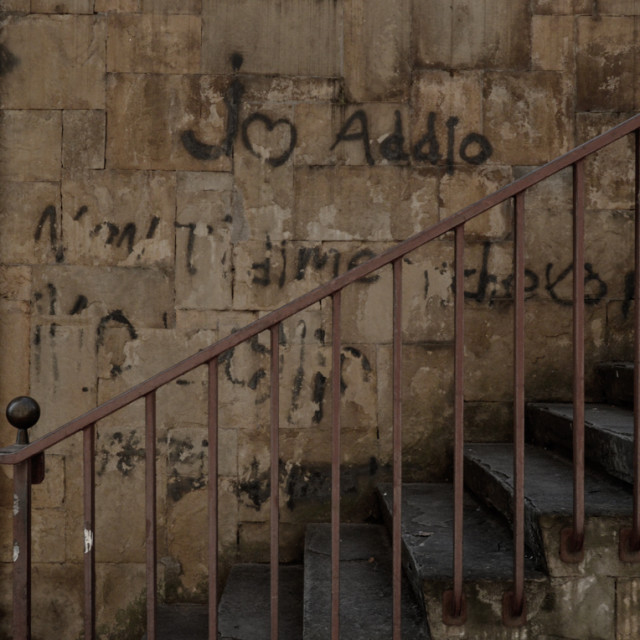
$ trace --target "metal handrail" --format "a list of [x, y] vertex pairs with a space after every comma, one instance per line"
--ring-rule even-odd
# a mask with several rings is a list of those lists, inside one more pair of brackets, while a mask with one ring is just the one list
[[425, 244], [450, 231], [535, 185], [556, 173], [640, 128], [640, 113], [608, 131], [592, 139], [456, 213], [324, 284], [286, 304], [221, 340], [155, 375], [33, 442], [18, 452], [0, 454], [0, 464], [16, 464], [43, 451], [155, 390], [218, 356], [360, 279], [410, 253]]
[[[401, 628], [402, 388], [402, 264], [405, 255], [447, 233], [455, 230], [455, 267], [454, 468], [454, 533], [453, 588], [443, 595], [443, 621], [458, 626], [466, 621], [466, 605], [462, 586], [463, 535], [464, 353], [464, 292], [461, 283], [464, 278], [464, 224], [505, 201], [514, 199], [514, 563], [513, 590], [503, 595], [503, 622], [509, 626], [521, 626], [527, 620], [524, 587], [524, 354], [525, 246], [524, 241], [525, 191], [569, 166], [574, 170], [574, 214], [573, 257], [574, 263], [573, 326], [574, 348], [574, 510], [572, 527], [561, 531], [561, 557], [568, 562], [578, 562], [583, 556], [584, 520], [584, 282], [577, 267], [584, 261], [584, 158], [635, 131], [636, 147], [636, 180], [635, 203], [636, 225], [636, 274], [640, 264], [640, 113], [617, 126], [343, 274], [271, 312], [247, 326], [174, 365], [29, 444], [0, 449], [0, 464], [15, 464], [14, 481], [20, 509], [14, 520], [16, 535], [27, 541], [25, 553], [14, 567], [14, 633], [16, 640], [30, 638], [30, 489], [33, 467], [46, 449], [83, 430], [85, 536], [94, 534], [95, 516], [94, 452], [96, 423], [133, 402], [145, 398], [146, 474], [147, 638], [156, 639], [156, 472], [155, 468], [156, 390], [201, 365], [208, 365], [209, 478], [218, 477], [218, 357], [264, 331], [271, 331], [271, 403], [270, 412], [271, 462], [270, 487], [278, 486], [279, 432], [279, 326], [284, 320], [324, 299], [331, 296], [333, 332], [331, 537], [332, 543], [331, 638], [339, 638], [339, 536], [340, 420], [339, 383], [341, 290], [390, 263], [393, 268], [393, 510], [392, 541], [393, 573], [393, 640], [401, 639]], [[209, 543], [214, 552], [209, 554], [209, 637], [217, 636], [217, 540], [218, 507], [217, 482], [209, 482]], [[637, 466], [640, 448], [640, 418], [635, 410], [635, 455], [633, 528], [621, 532], [620, 557], [628, 561], [640, 561], [640, 476]], [[271, 542], [271, 637], [278, 638], [278, 491], [272, 490], [270, 518]], [[85, 550], [85, 638], [89, 640], [95, 636], [95, 556], [92, 542]], [[635, 307], [635, 390], [640, 393], [640, 304]], [[640, 296], [640, 276], [635, 279], [636, 301]]]

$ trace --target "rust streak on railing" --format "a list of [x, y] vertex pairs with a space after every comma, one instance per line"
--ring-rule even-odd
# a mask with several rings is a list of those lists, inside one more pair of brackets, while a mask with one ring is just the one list
[[156, 470], [155, 466], [156, 450], [156, 393], [153, 391], [145, 396], [145, 471], [146, 537], [146, 584], [147, 640], [156, 640], [157, 578], [156, 497]]
[[254, 322], [141, 383], [35, 441], [23, 449], [0, 455], [0, 464], [15, 464], [48, 448], [173, 380], [266, 330], [382, 267], [398, 259], [534, 185], [581, 160], [590, 154], [636, 130], [640, 125], [640, 113], [603, 134], [577, 147], [568, 153], [548, 163], [497, 191], [389, 249], [381, 254], [269, 313]]
[[402, 365], [402, 258], [398, 258], [393, 263], [393, 426], [393, 454], [393, 497], [392, 546], [392, 640], [401, 640], [401, 586], [402, 572], [401, 559], [402, 537]]
[[91, 425], [83, 431], [83, 470], [84, 546], [84, 640], [93, 640], [95, 636], [95, 619], [96, 614], [95, 597], [95, 463], [95, 425]]
[[332, 452], [331, 509], [331, 640], [339, 640], [340, 618], [339, 612], [340, 594], [340, 477], [341, 455], [341, 438], [340, 385], [341, 371], [341, 292], [337, 291], [332, 298]]
[[208, 567], [209, 571], [208, 580], [209, 593], [208, 598], [208, 634], [209, 640], [216, 640], [218, 635], [218, 481], [218, 358], [213, 358], [208, 365], [208, 447], [209, 451], [208, 468], [209, 483], [208, 488]]
[[280, 323], [270, 327], [270, 342], [271, 360], [270, 375], [271, 395], [270, 418], [271, 463], [270, 474], [270, 529], [271, 533], [270, 548], [270, 590], [271, 612], [271, 640], [277, 640], [279, 636], [279, 517], [279, 365], [279, 335]]

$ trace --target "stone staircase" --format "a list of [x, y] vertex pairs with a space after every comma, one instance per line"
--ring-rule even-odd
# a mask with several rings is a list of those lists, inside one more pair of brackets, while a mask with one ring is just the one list
[[[468, 619], [463, 626], [446, 626], [442, 621], [442, 593], [452, 584], [453, 490], [450, 484], [408, 484], [403, 486], [403, 640], [454, 638], [497, 640], [533, 639], [544, 640], [637, 640], [640, 636], [640, 563], [621, 562], [618, 549], [620, 528], [629, 525], [631, 512], [632, 444], [633, 417], [629, 405], [632, 396], [633, 368], [627, 364], [610, 363], [600, 366], [604, 395], [610, 403], [586, 407], [585, 558], [579, 563], [564, 563], [559, 556], [560, 530], [571, 525], [572, 499], [572, 467], [569, 457], [571, 446], [572, 410], [568, 405], [538, 403], [527, 406], [527, 445], [525, 457], [526, 625], [520, 628], [505, 627], [502, 621], [502, 597], [512, 584], [513, 545], [511, 532], [513, 483], [512, 444], [468, 444], [465, 449], [464, 553], [464, 588]], [[350, 640], [391, 640], [391, 555], [387, 529], [381, 525], [354, 524], [341, 526], [341, 637]], [[330, 640], [330, 525], [308, 525], [303, 566], [281, 566], [280, 640]], [[225, 640], [267, 640], [269, 636], [269, 589], [268, 566], [240, 565], [233, 568], [220, 602], [220, 639]], [[159, 639], [206, 638], [206, 624], [201, 624], [202, 634], [181, 635], [168, 624], [160, 626]], [[379, 486], [382, 521], [390, 526], [391, 486]]]

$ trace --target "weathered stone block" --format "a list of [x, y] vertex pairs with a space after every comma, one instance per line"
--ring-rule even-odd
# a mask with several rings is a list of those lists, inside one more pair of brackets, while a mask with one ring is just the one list
[[32, 555], [34, 563], [64, 563], [66, 559], [66, 521], [64, 509], [32, 509]]
[[[435, 242], [415, 251], [405, 258], [403, 265], [403, 304], [402, 308], [403, 326], [403, 340], [407, 342], [447, 342], [453, 339], [454, 314], [453, 297], [453, 248], [450, 242]], [[391, 314], [390, 307], [387, 314]]]
[[598, 15], [607, 16], [607, 15], [632, 16], [640, 15], [640, 9], [633, 0], [598, 0], [597, 7], [597, 11]]
[[532, 66], [533, 70], [571, 71], [574, 66], [574, 49], [575, 45], [574, 30], [574, 19], [567, 15], [549, 15], [539, 16], [532, 17]]
[[290, 158], [296, 136], [292, 123], [293, 113], [290, 106], [267, 109], [259, 112], [260, 117], [252, 122], [248, 118], [243, 121], [249, 124], [237, 141], [234, 156], [234, 188], [232, 196], [233, 242], [264, 238], [267, 233], [273, 240], [286, 238], [292, 231], [294, 188], [293, 162]]
[[[146, 566], [142, 563], [123, 563], [117, 562], [111, 563], [96, 563], [96, 578], [97, 628], [104, 630], [108, 629], [112, 630], [117, 626], [116, 619], [126, 619], [126, 611], [142, 613], [146, 607], [146, 601], [143, 597], [146, 586], [145, 574]], [[122, 588], [122, 584], [128, 584], [127, 590]]]
[[640, 601], [640, 580], [636, 579], [617, 579], [616, 584], [616, 640], [632, 640], [640, 635], [640, 619], [638, 614]]
[[[585, 189], [586, 207], [590, 209], [632, 209], [634, 198], [634, 147], [633, 136], [627, 136], [586, 159], [585, 164], [585, 174], [586, 184]], [[576, 115], [578, 142], [586, 141], [604, 132], [623, 121], [632, 114], [587, 113]]]
[[[98, 16], [31, 16], [13, 19], [3, 28], [3, 44], [18, 61], [9, 73], [3, 76], [3, 88], [0, 104], [3, 109], [103, 109], [105, 104], [105, 86], [104, 82], [106, 27], [104, 20]], [[38, 42], [38, 47], [32, 46], [33, 42]]]
[[[145, 436], [143, 431], [122, 423], [120, 427], [99, 427], [96, 440], [96, 502], [105, 506], [97, 511], [95, 532], [96, 558], [98, 562], [144, 562], [145, 520]], [[126, 518], [126, 527], [123, 519]]]
[[200, 65], [201, 35], [201, 17], [182, 15], [172, 15], [156, 13], [143, 15], [112, 13], [108, 17], [107, 72], [140, 73], [176, 73], [185, 74], [198, 72]]
[[318, 2], [314, 0], [287, 0], [281, 5], [266, 5], [258, 0], [246, 0], [240, 5], [234, 0], [203, 0], [203, 52], [202, 71], [206, 73], [226, 73], [231, 70], [230, 59], [233, 54], [241, 54], [244, 58], [242, 72], [266, 74], [278, 73], [284, 75], [334, 77], [340, 73], [340, 49], [342, 18], [342, 4], [325, 0]]
[[[298, 169], [295, 187], [296, 205], [295, 238], [310, 240], [355, 240], [360, 239], [372, 241], [391, 240], [398, 221], [410, 217], [409, 191], [406, 187], [411, 175], [407, 167], [311, 167]], [[360, 216], [353, 216], [352, 211], [362, 211]]]
[[[217, 335], [215, 331], [204, 331], [183, 333], [173, 330], [139, 329], [134, 336], [117, 329], [119, 335], [111, 336], [113, 340], [106, 339], [100, 346], [99, 374], [101, 378], [99, 391], [100, 401], [104, 401], [206, 347], [215, 342]], [[205, 425], [207, 421], [207, 367], [203, 366], [160, 388], [157, 393], [158, 431], [164, 434], [168, 428], [190, 425]], [[139, 425], [143, 424], [142, 403], [137, 403], [107, 419], [106, 423], [114, 425], [123, 422]]]
[[[420, 482], [440, 480], [449, 473], [453, 435], [453, 352], [450, 345], [413, 344], [403, 346], [402, 392], [403, 476], [405, 482]], [[378, 416], [381, 464], [391, 463], [392, 457], [392, 406], [392, 350], [389, 345], [378, 347], [377, 367], [378, 379]]]
[[[242, 225], [242, 219], [234, 207], [234, 191], [224, 188], [229, 186], [226, 174], [222, 184], [218, 186], [215, 174], [208, 178], [206, 174], [186, 174], [196, 179], [181, 178], [178, 191], [178, 207], [176, 236], [178, 257], [176, 263], [176, 305], [181, 308], [198, 309], [227, 309], [231, 307], [232, 284], [232, 249], [231, 240], [237, 224]], [[205, 179], [212, 188], [206, 188]]]
[[[443, 176], [440, 183], [440, 219], [445, 219], [471, 204], [498, 190], [512, 181], [512, 174], [510, 168], [506, 167], [485, 166], [477, 168], [462, 168], [450, 176]], [[465, 224], [465, 237], [476, 239], [497, 240], [504, 239], [512, 233], [512, 200], [507, 201], [487, 211]]]
[[570, 87], [560, 73], [546, 71], [519, 74], [488, 73], [485, 80], [484, 133], [490, 141], [496, 141], [493, 160], [498, 163], [528, 165], [542, 164], [569, 150], [573, 143], [570, 115]]
[[61, 113], [57, 111], [13, 111], [5, 110], [0, 113], [0, 177], [16, 181], [55, 181], [60, 179], [62, 123]]
[[552, 15], [555, 14], [561, 15], [582, 14], [591, 15], [594, 9], [593, 0], [534, 0], [532, 8], [534, 14]]
[[[3, 197], [0, 206], [0, 218], [4, 228], [11, 229], [11, 233], [0, 234], [0, 248], [5, 262], [14, 264], [55, 263], [63, 257], [60, 206], [60, 191], [58, 183], [40, 182], [7, 182], [2, 185]], [[31, 296], [27, 291], [31, 283], [27, 283], [23, 285], [28, 300]]]
[[140, 0], [94, 0], [94, 11], [97, 13], [124, 12], [138, 12], [140, 9]]
[[632, 111], [634, 107], [634, 77], [635, 61], [634, 57], [635, 45], [634, 35], [635, 21], [633, 17], [603, 17], [598, 20], [585, 16], [577, 18], [577, 47], [576, 58], [577, 110], [586, 111], [594, 110], [618, 112], [623, 111]]
[[93, 9], [94, 0], [33, 0], [31, 4], [31, 13], [75, 14], [93, 14], [94, 8]]
[[360, 104], [354, 107], [337, 104], [302, 103], [296, 106], [295, 116], [298, 129], [298, 141], [295, 151], [295, 164], [300, 165], [367, 165], [381, 164], [406, 165], [410, 161], [412, 150], [409, 131], [411, 125], [407, 104], [373, 103]]
[[529, 3], [523, 0], [491, 0], [481, 3], [470, 0], [430, 0], [413, 4], [413, 26], [415, 59], [417, 65], [451, 68], [487, 68], [524, 69], [528, 67], [530, 42], [528, 12]]
[[207, 76], [173, 75], [112, 74], [108, 76], [107, 160], [110, 168], [183, 170], [190, 171], [230, 171], [230, 159], [221, 147], [226, 133], [226, 109], [224, 105], [225, 79]]
[[32, 494], [32, 505], [34, 509], [61, 509], [65, 500], [65, 457], [51, 453], [47, 453], [45, 458], [46, 482], [37, 485], [33, 485]]
[[10, 11], [26, 13], [30, 12], [30, 4], [31, 0], [6, 0], [3, 4], [3, 10], [8, 12]]
[[[5, 381], [0, 392], [0, 407], [5, 407], [15, 397], [28, 394], [29, 388], [30, 329], [29, 324], [29, 316], [27, 303], [22, 302], [18, 303], [0, 300], [0, 340], [3, 347], [3, 356], [0, 362], [0, 374]], [[0, 440], [4, 446], [14, 443], [16, 439], [16, 430], [3, 419], [0, 429]]]
[[84, 111], [80, 110], [63, 111], [63, 145], [62, 162], [65, 169], [85, 168], [90, 169], [103, 169], [105, 164], [105, 157], [106, 113], [101, 110]]
[[32, 624], [33, 637], [47, 637], [52, 634], [58, 637], [78, 637], [81, 633], [83, 616], [82, 565], [79, 559], [77, 563], [54, 564], [50, 563], [43, 564], [39, 563], [33, 565], [32, 572], [33, 585], [47, 584], [47, 589], [33, 589], [32, 609], [39, 614], [33, 617]]
[[409, 65], [410, 33], [411, 33], [410, 4], [409, 0], [376, 0], [375, 2], [360, 0], [344, 3], [344, 65], [346, 93], [352, 101], [361, 102], [368, 100], [402, 100], [407, 98], [407, 88], [410, 70]]
[[124, 327], [132, 337], [142, 327], [165, 328], [173, 300], [173, 281], [162, 272], [146, 269], [98, 268], [58, 266], [54, 269], [38, 266], [33, 269], [34, 312], [38, 321], [51, 322], [61, 322], [62, 318], [70, 324], [93, 326], [97, 340], [109, 328], [116, 326]]
[[559, 632], [566, 638], [576, 638], [588, 636], [611, 639], [616, 638], [615, 629], [616, 619], [615, 580], [607, 576], [586, 575], [582, 577], [565, 580], [557, 579], [551, 581], [551, 590], [558, 605], [544, 617], [544, 624], [546, 628]]
[[202, 10], [202, 0], [142, 0], [142, 12], [147, 13], [192, 14], [200, 15]]
[[[458, 153], [457, 142], [470, 132], [483, 134], [483, 76], [480, 72], [470, 71], [449, 71], [420, 71], [415, 77], [412, 86], [412, 111], [411, 126], [413, 134], [414, 163], [417, 159], [415, 148], [423, 139], [428, 138], [420, 147], [420, 152], [429, 156], [429, 160], [432, 164], [450, 162], [457, 164], [463, 162]], [[455, 154], [452, 160], [446, 158], [452, 133]]]
[[63, 208], [66, 213], [63, 217], [63, 232], [66, 246], [65, 259], [74, 264], [120, 266], [137, 266], [167, 268], [174, 265], [175, 237], [175, 180], [172, 174], [159, 173], [110, 171], [100, 172], [86, 170], [66, 173], [62, 188]]
[[[39, 422], [31, 431], [32, 440], [46, 434], [71, 419], [92, 408], [95, 404], [97, 384], [96, 376], [95, 333], [84, 327], [59, 326], [51, 322], [35, 325], [33, 332], [31, 353], [32, 363], [30, 393], [40, 404], [42, 413]], [[65, 445], [60, 445], [62, 452]], [[70, 446], [74, 445], [70, 442], [66, 442]]]

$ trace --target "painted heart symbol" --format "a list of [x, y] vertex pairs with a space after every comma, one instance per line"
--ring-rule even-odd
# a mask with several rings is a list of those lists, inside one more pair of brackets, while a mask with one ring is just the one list
[[276, 167], [283, 165], [291, 155], [296, 144], [297, 138], [297, 132], [295, 127], [288, 119], [284, 118], [273, 120], [269, 117], [259, 112], [256, 112], [249, 116], [242, 124], [242, 136], [243, 142], [248, 151], [258, 158], [264, 158], [264, 156], [256, 151], [253, 146], [249, 137], [249, 127], [255, 122], [261, 122], [269, 133], [280, 126], [285, 126], [289, 128], [290, 134], [290, 139], [288, 148], [280, 155], [275, 157], [267, 157], [266, 160], [271, 166]]

